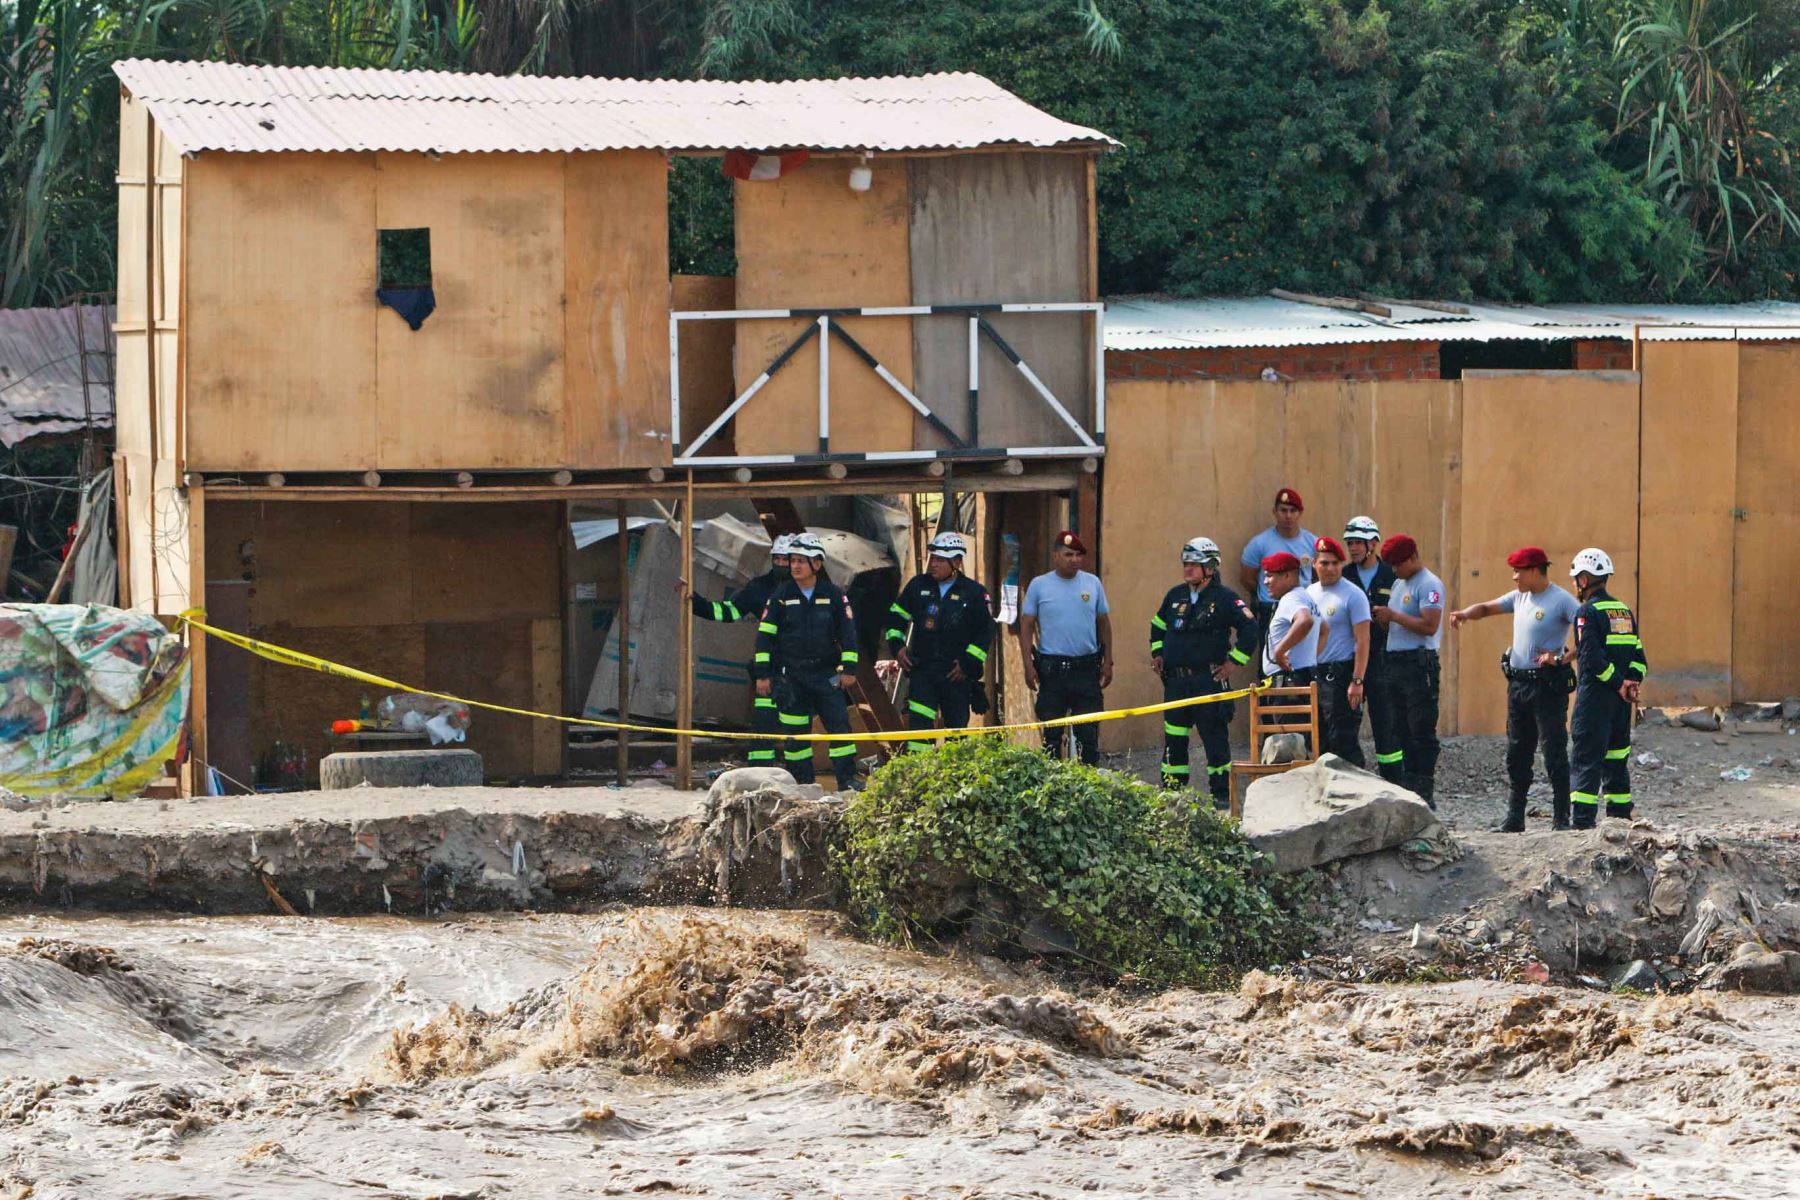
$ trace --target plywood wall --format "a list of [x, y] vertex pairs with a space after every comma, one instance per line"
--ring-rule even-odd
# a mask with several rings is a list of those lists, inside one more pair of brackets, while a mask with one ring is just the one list
[[[1735, 562], [1735, 611], [1732, 618], [1733, 700], [1774, 700], [1800, 693], [1800, 639], [1794, 635], [1795, 598], [1800, 592], [1800, 419], [1796, 419], [1795, 396], [1800, 374], [1800, 343], [1745, 342], [1739, 346], [1736, 469], [1737, 520], [1733, 556], [1720, 562], [1697, 553], [1690, 556], [1688, 568], [1692, 574], [1717, 576]], [[1660, 649], [1653, 643], [1648, 648], [1653, 677], [1658, 667]], [[1706, 470], [1706, 463], [1696, 462], [1695, 471]]]
[[[871, 190], [857, 194], [847, 187], [848, 162], [838, 159], [816, 159], [776, 180], [735, 184], [736, 301], [739, 309], [900, 306], [910, 303], [908, 170], [904, 159], [875, 159]], [[905, 449], [913, 446], [913, 410], [845, 346], [836, 343], [830, 348], [831, 449], [835, 452]], [[818, 452], [818, 346], [816, 337], [752, 400], [734, 421], [739, 454], [814, 453]], [[746, 388], [805, 327], [803, 320], [738, 322], [735, 375], [739, 392]], [[911, 385], [914, 373], [911, 323], [903, 318], [851, 318], [844, 328], [902, 382]]]
[[[559, 603], [561, 505], [547, 504], [344, 503], [213, 501], [207, 505], [207, 567], [210, 580], [249, 579], [251, 632], [267, 640], [420, 686], [522, 708], [557, 712], [561, 704], [561, 625]], [[259, 755], [277, 738], [304, 745], [313, 764], [330, 748], [323, 731], [333, 719], [354, 717], [366, 686], [257, 659], [251, 673], [252, 743]], [[559, 726], [522, 717], [477, 711], [468, 745], [482, 754], [491, 778], [557, 774], [561, 764]]]
[[[913, 304], [1063, 302], [1085, 298], [1088, 270], [1087, 155], [1012, 153], [919, 158], [910, 162], [910, 243]], [[1092, 428], [1092, 326], [1086, 314], [1016, 314], [991, 316], [990, 321], [1085, 428]], [[995, 346], [983, 340], [978, 444], [991, 447], [1076, 444], [1075, 438]], [[913, 322], [918, 394], [961, 436], [969, 437], [967, 321], [935, 316]], [[936, 447], [942, 442], [920, 421], [920, 445]]]
[[[203, 470], [388, 470], [651, 466], [668, 462], [666, 169], [661, 154], [618, 153], [577, 155], [200, 155], [189, 166], [188, 227], [206, 232], [188, 245], [188, 338], [184, 363], [190, 466]], [[429, 227], [437, 309], [417, 332], [376, 300], [378, 229]]]
[[1641, 344], [1642, 382], [1639, 622], [1655, 666], [1646, 686], [1645, 700], [1660, 704], [1722, 705], [1731, 701], [1733, 620], [1732, 546], [1738, 530], [1732, 511], [1738, 502], [1739, 350], [1735, 341], [1649, 341]]
[[[726, 321], [684, 322], [680, 334], [681, 421], [683, 446], [691, 443], [728, 406], [736, 394], [733, 361], [736, 334], [733, 323]], [[673, 308], [678, 311], [730, 310], [735, 307], [735, 278], [728, 276], [677, 275], [672, 278]], [[734, 427], [729, 423], [702, 450], [706, 453], [730, 453], [734, 443]]]
[[[1492, 599], [1514, 588], [1505, 556], [1523, 544], [1541, 545], [1551, 557], [1551, 581], [1569, 588], [1568, 565], [1576, 551], [1591, 545], [1606, 549], [1617, 567], [1613, 592], [1628, 603], [1638, 602], [1638, 378], [1632, 372], [1472, 372], [1463, 375], [1463, 457], [1462, 570], [1450, 587], [1452, 600], [1459, 606]], [[1458, 638], [1464, 673], [1457, 693], [1459, 727], [1466, 732], [1494, 733], [1504, 730], [1505, 696], [1498, 665], [1500, 651], [1510, 642], [1511, 618], [1492, 618], [1446, 636]]]
[[[1317, 534], [1338, 534], [1351, 515], [1372, 514], [1388, 532], [1410, 532], [1419, 540], [1425, 561], [1447, 579], [1453, 578], [1460, 558], [1461, 450], [1458, 385], [1450, 382], [1277, 384], [1185, 381], [1122, 383], [1109, 388], [1109, 439], [1103, 508], [1107, 588], [1119, 644], [1109, 706], [1119, 707], [1161, 700], [1160, 685], [1149, 666], [1147, 622], [1164, 592], [1179, 579], [1179, 547], [1188, 537], [1213, 537], [1225, 553], [1227, 584], [1238, 589], [1237, 565], [1248, 539], [1269, 524], [1273, 495], [1282, 486], [1295, 486], [1306, 500], [1305, 527]], [[1153, 744], [1160, 733], [1156, 718], [1136, 718], [1107, 727], [1110, 746]]]

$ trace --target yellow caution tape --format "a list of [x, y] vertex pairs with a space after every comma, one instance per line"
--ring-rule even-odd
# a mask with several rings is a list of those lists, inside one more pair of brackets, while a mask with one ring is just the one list
[[203, 609], [191, 609], [179, 615], [182, 624], [278, 663], [316, 671], [388, 690], [423, 695], [474, 708], [560, 722], [565, 724], [651, 734], [701, 737], [749, 741], [854, 742], [883, 742], [937, 740], [955, 737], [979, 736], [1055, 728], [1162, 713], [1201, 704], [1218, 703], [1246, 697], [1269, 686], [1265, 683], [1205, 696], [1034, 722], [953, 729], [904, 730], [888, 733], [816, 734], [759, 733], [746, 731], [688, 729], [615, 722], [534, 711], [466, 698], [406, 684], [315, 656], [217, 628], [202, 621]]

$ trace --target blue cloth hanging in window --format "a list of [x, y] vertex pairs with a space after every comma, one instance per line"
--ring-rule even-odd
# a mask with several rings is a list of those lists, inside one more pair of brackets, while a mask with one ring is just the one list
[[377, 287], [376, 292], [377, 300], [393, 309], [406, 320], [412, 330], [417, 331], [436, 308], [433, 288], [428, 287]]

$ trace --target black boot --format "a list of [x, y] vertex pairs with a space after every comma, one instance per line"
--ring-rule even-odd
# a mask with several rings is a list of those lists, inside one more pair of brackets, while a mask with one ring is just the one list
[[1399, 786], [1410, 787], [1402, 763], [1378, 763], [1377, 768], [1379, 774], [1385, 781]]
[[1430, 778], [1408, 775], [1401, 781], [1401, 785], [1418, 795], [1432, 811], [1436, 810], [1434, 795], [1434, 782]]
[[1570, 816], [1571, 802], [1567, 796], [1553, 797], [1553, 830], [1567, 830], [1572, 828]]
[[1521, 833], [1525, 831], [1525, 821], [1526, 799], [1522, 797], [1512, 797], [1509, 801], [1506, 819], [1497, 829], [1498, 832]]
[[1620, 803], [1608, 801], [1606, 807], [1606, 817], [1627, 820], [1631, 820], [1633, 815], [1633, 802], [1629, 801]]
[[1583, 804], [1574, 806], [1574, 813], [1572, 828], [1576, 830], [1590, 830], [1596, 827], [1598, 812], [1598, 804]]

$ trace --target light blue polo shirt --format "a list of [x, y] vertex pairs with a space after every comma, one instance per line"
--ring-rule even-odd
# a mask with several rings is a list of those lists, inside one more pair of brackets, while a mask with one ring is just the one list
[[1246, 547], [1240, 560], [1243, 565], [1258, 568], [1257, 601], [1266, 605], [1272, 601], [1260, 572], [1260, 564], [1267, 556], [1282, 552], [1290, 553], [1300, 560], [1299, 584], [1303, 587], [1313, 581], [1312, 564], [1317, 537], [1303, 528], [1293, 538], [1283, 538], [1273, 525], [1253, 537]]
[[1316, 660], [1321, 664], [1354, 660], [1356, 647], [1354, 625], [1371, 621], [1371, 609], [1367, 596], [1360, 587], [1346, 579], [1340, 579], [1336, 585], [1328, 586], [1321, 582], [1315, 582], [1305, 589], [1325, 627], [1324, 642]]
[[[1445, 592], [1443, 582], [1429, 570], [1421, 568], [1409, 579], [1396, 581], [1390, 599], [1390, 609], [1418, 619], [1425, 610], [1445, 608]], [[1441, 620], [1438, 631], [1428, 638], [1403, 627], [1397, 623], [1389, 623], [1387, 648], [1390, 653], [1423, 649], [1439, 650], [1444, 626]]]
[[1072, 657], [1091, 655], [1099, 651], [1097, 616], [1109, 613], [1106, 595], [1097, 575], [1080, 570], [1071, 578], [1065, 579], [1053, 572], [1038, 576], [1028, 586], [1022, 611], [1038, 621], [1038, 650], [1044, 654]]
[[1515, 670], [1536, 668], [1538, 653], [1563, 651], [1580, 605], [1572, 595], [1555, 583], [1551, 583], [1537, 595], [1517, 590], [1497, 598], [1495, 602], [1502, 611], [1513, 614], [1513, 636], [1509, 661]]

